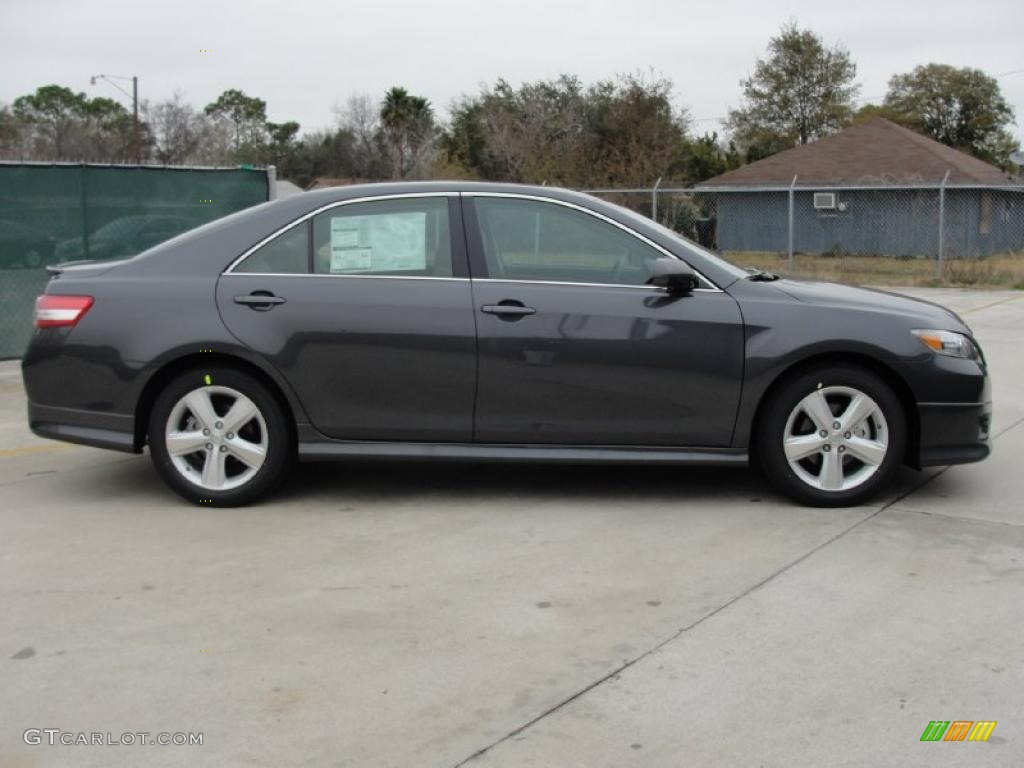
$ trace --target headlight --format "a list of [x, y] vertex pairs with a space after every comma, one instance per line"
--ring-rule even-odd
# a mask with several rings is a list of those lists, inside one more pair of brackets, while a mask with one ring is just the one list
[[980, 357], [979, 349], [969, 337], [961, 333], [939, 330], [916, 329], [910, 332], [932, 351], [938, 354], [977, 361]]

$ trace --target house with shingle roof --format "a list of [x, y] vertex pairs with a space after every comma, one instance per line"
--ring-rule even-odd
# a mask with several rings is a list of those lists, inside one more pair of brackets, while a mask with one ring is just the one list
[[906, 256], [935, 256], [939, 246], [939, 220], [942, 207], [944, 256], [971, 257], [1024, 249], [1024, 188], [1006, 189], [1022, 182], [994, 166], [880, 117], [805, 145], [789, 149], [705, 181], [696, 188], [713, 193], [717, 203], [715, 236], [718, 248], [724, 251], [785, 251], [788, 247], [790, 189], [792, 185], [794, 250], [798, 252]]

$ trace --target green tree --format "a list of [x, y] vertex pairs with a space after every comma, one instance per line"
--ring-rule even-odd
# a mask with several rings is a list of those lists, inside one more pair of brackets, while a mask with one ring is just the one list
[[742, 158], [732, 143], [725, 146], [721, 144], [717, 133], [712, 132], [686, 142], [686, 147], [684, 165], [684, 176], [689, 183], [698, 183], [738, 167], [742, 164]]
[[449, 163], [462, 166], [468, 173], [485, 179], [536, 183], [579, 184], [577, 169], [586, 164], [587, 102], [586, 92], [577, 78], [564, 75], [555, 80], [526, 83], [516, 89], [501, 78], [492, 86], [483, 86], [477, 96], [463, 98], [452, 110], [452, 118], [441, 144], [449, 153]]
[[859, 89], [855, 82], [856, 66], [847, 50], [839, 44], [828, 48], [821, 38], [809, 30], [801, 30], [794, 21], [782, 27], [779, 34], [769, 40], [767, 58], [757, 60], [753, 75], [741, 81], [744, 101], [739, 109], [730, 110], [727, 125], [733, 139], [748, 152], [748, 159], [755, 159], [798, 144], [804, 144], [838, 130], [847, 124], [852, 116], [854, 101]]
[[673, 107], [671, 81], [656, 76], [628, 75], [586, 86], [575, 76], [563, 75], [556, 79], [526, 83], [517, 88], [502, 80], [482, 88], [478, 95], [460, 99], [451, 109], [451, 118], [441, 142], [449, 164], [484, 179], [573, 186], [650, 185], [659, 177], [684, 180], [688, 118], [686, 112]]
[[480, 100], [474, 97], [463, 96], [452, 104], [449, 110], [450, 119], [447, 127], [440, 136], [439, 145], [445, 156], [448, 165], [461, 170], [464, 175], [474, 175], [485, 178], [492, 177], [485, 169], [486, 164], [487, 136], [483, 121], [483, 105]]
[[282, 123], [266, 122], [266, 130], [270, 139], [270, 144], [268, 150], [269, 159], [273, 163], [280, 165], [296, 147], [296, 138], [300, 128], [300, 124], [294, 121], [289, 121]]
[[[82, 112], [80, 149], [78, 155], [84, 159], [111, 162], [123, 161], [133, 154], [133, 123], [132, 116], [125, 107], [116, 100], [104, 97], [96, 97], [87, 101]], [[145, 125], [140, 125], [139, 145], [145, 144]]]
[[591, 148], [587, 154], [591, 161], [581, 181], [586, 184], [643, 185], [652, 184], [659, 177], [685, 179], [685, 164], [687, 144], [688, 116], [685, 110], [677, 111], [672, 104], [673, 83], [666, 78], [625, 75], [616, 80], [597, 83], [588, 93], [588, 124]]
[[40, 138], [50, 144], [48, 148], [37, 147], [36, 151], [42, 154], [51, 154], [55, 160], [67, 159], [68, 142], [73, 131], [85, 115], [89, 100], [83, 92], [77, 93], [66, 87], [52, 84], [37, 89], [35, 93], [18, 97], [13, 103], [13, 111], [16, 117], [23, 122], [34, 127], [39, 133]]
[[970, 153], [986, 161], [1008, 167], [1010, 154], [1017, 148], [1017, 143], [1007, 129], [1014, 121], [1014, 112], [1003, 96], [996, 79], [979, 70], [932, 63], [916, 67], [912, 72], [893, 76], [883, 105], [898, 121], [947, 145]]
[[265, 142], [266, 130], [266, 102], [256, 97], [251, 97], [236, 89], [230, 89], [223, 92], [216, 101], [207, 105], [204, 110], [206, 115], [228, 121], [233, 128], [234, 148], [240, 159], [251, 159], [260, 149]]
[[871, 103], [866, 103], [856, 110], [851, 121], [854, 125], [870, 121], [878, 118], [882, 118], [901, 124], [904, 122], [904, 116], [892, 109], [883, 105]]
[[355, 142], [353, 134], [343, 128], [338, 130], [313, 132], [296, 141], [287, 154], [281, 158], [278, 167], [279, 177], [292, 180], [304, 187], [318, 177], [348, 178], [359, 175], [353, 172], [357, 163], [354, 146]]
[[380, 114], [384, 142], [388, 150], [393, 178], [405, 178], [411, 175], [424, 175], [437, 133], [432, 107], [427, 99], [410, 94], [405, 88], [394, 87], [386, 93], [381, 107]]

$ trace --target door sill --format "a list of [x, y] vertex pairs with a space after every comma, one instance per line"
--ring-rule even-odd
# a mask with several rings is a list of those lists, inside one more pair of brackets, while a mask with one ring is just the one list
[[301, 461], [369, 459], [422, 460], [490, 462], [607, 464], [663, 464], [713, 466], [746, 466], [749, 462], [747, 452], [725, 449], [648, 446], [584, 446], [576, 445], [397, 442], [323, 440], [302, 442], [298, 446], [298, 454]]

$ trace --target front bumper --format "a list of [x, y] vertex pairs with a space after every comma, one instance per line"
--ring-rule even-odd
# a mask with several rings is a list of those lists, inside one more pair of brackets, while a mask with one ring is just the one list
[[919, 433], [918, 466], [923, 467], [977, 462], [987, 457], [991, 450], [990, 432], [991, 428], [992, 402], [978, 403], [922, 403], [918, 404]]

